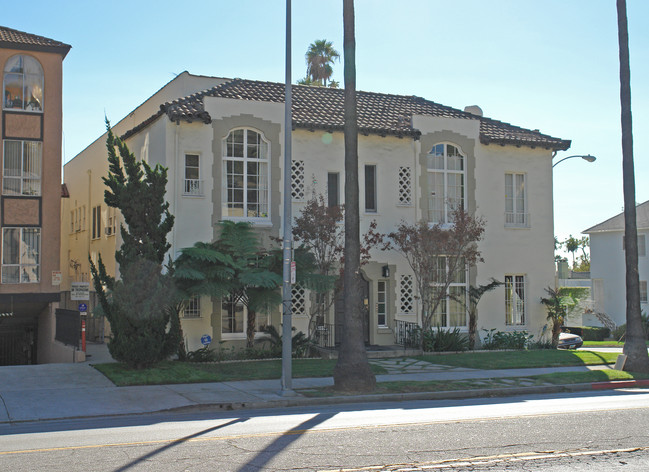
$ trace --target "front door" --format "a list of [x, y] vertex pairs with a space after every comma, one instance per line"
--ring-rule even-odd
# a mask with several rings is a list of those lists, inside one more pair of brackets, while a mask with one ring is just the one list
[[[370, 340], [370, 324], [369, 320], [370, 314], [369, 300], [370, 284], [369, 282], [363, 278], [360, 283], [362, 294], [362, 303], [363, 335], [365, 344], [369, 344]], [[334, 305], [335, 317], [335, 343], [337, 347], [342, 341], [343, 320], [344, 312], [344, 295], [342, 290], [336, 296]]]

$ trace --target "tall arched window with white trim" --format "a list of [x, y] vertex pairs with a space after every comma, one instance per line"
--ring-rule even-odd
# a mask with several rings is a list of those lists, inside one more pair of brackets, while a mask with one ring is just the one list
[[15, 55], [8, 59], [4, 66], [3, 89], [3, 108], [37, 112], [43, 112], [43, 97], [44, 79], [43, 70], [38, 60], [30, 56], [24, 55]]
[[269, 215], [270, 145], [261, 133], [251, 129], [244, 128], [232, 130], [224, 140], [223, 176], [224, 175], [222, 212], [223, 218], [240, 219], [268, 219]]
[[446, 143], [435, 144], [428, 154], [427, 159], [428, 188], [429, 192], [429, 211], [428, 220], [433, 223], [447, 224], [452, 222], [452, 212], [458, 208], [464, 208], [465, 192], [465, 175], [466, 157], [457, 146]]

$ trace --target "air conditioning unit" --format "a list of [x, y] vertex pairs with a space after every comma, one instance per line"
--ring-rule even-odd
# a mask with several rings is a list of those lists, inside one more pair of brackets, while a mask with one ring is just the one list
[[105, 234], [108, 235], [112, 235], [113, 233], [113, 228], [111, 227], [107, 227], [103, 228], [105, 229]]

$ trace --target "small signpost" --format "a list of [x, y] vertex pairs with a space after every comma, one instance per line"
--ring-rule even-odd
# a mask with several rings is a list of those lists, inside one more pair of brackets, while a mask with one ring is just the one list
[[201, 338], [201, 342], [204, 346], [208, 346], [211, 342], [211, 336], [207, 334], [204, 334]]
[[78, 306], [78, 311], [82, 313], [83, 314], [88, 311], [88, 307], [86, 303], [80, 303]]

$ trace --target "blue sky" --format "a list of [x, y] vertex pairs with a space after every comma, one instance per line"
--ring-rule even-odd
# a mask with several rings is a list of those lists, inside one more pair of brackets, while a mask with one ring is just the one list
[[[554, 168], [555, 233], [562, 240], [623, 211], [616, 0], [356, 0], [357, 87], [361, 90], [420, 96], [456, 108], [478, 104], [487, 116], [573, 141], [572, 148], [556, 157], [591, 153], [599, 159], [593, 164], [573, 158]], [[27, 11], [22, 3], [2, 1], [2, 25], [70, 43], [73, 47], [64, 62], [64, 162], [70, 159], [103, 133], [104, 113], [115, 123], [180, 72], [273, 81], [284, 81], [285, 29], [285, 4], [283, 0], [192, 1], [52, 1], [32, 0]], [[634, 129], [634, 144], [637, 202], [649, 199], [649, 110], [649, 1], [628, 0]], [[327, 38], [342, 53], [342, 0], [293, 0], [292, 65], [294, 82], [305, 75], [304, 52], [313, 40]], [[334, 65], [334, 78], [342, 83], [343, 63]]]

